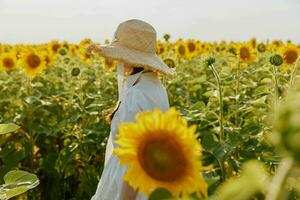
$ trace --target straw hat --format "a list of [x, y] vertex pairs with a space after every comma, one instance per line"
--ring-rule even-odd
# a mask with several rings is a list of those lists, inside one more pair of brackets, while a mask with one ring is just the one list
[[133, 65], [142, 66], [146, 69], [149, 69], [153, 71], [157, 71], [165, 75], [175, 75], [175, 71], [167, 66], [160, 57], [156, 55], [156, 32], [154, 28], [149, 24], [143, 21], [134, 19], [123, 22], [119, 25], [114, 35], [114, 38], [110, 45], [106, 46], [100, 46], [100, 54], [105, 57], [112, 59], [120, 60]]

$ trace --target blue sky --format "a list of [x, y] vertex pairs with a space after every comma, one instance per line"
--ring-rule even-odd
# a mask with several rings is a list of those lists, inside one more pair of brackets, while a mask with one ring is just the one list
[[86, 37], [90, 37], [94, 40], [102, 42], [105, 38], [110, 39], [119, 23], [128, 19], [135, 18], [144, 20], [152, 24], [156, 29], [160, 38], [164, 33], [170, 33], [173, 39], [181, 38], [193, 38], [208, 41], [231, 40], [246, 40], [254, 36], [261, 40], [281, 38], [285, 40], [290, 39], [296, 42], [300, 42], [300, 0], [182, 0], [66, 0], [0, 0], [0, 42], [5, 43], [38, 43], [47, 42], [53, 39], [66, 40], [73, 42], [77, 42]]

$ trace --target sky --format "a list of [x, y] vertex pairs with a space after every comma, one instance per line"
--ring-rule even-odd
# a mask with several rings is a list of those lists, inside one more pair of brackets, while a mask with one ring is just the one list
[[229, 40], [240, 41], [247, 40], [255, 36], [259, 40], [264, 41], [268, 39], [281, 39], [285, 40], [290, 39], [295, 42], [300, 43], [300, 0], [0, 0], [0, 43], [43, 43], [54, 39], [61, 40], [66, 40], [72, 42], [78, 42], [87, 37], [101, 43], [106, 39], [111, 39], [119, 23], [134, 18], [143, 20], [153, 25], [158, 34], [158, 38], [162, 38], [165, 33], [169, 33], [173, 41], [181, 37], [185, 39], [190, 38], [205, 41], [212, 41]]

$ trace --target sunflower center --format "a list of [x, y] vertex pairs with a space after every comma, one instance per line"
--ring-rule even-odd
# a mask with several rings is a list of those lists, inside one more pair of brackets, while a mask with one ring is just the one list
[[53, 44], [52, 48], [53, 52], [57, 53], [58, 49], [60, 48], [60, 44]]
[[8, 58], [4, 58], [3, 61], [3, 66], [8, 69], [12, 69], [13, 68], [15, 64], [13, 60], [14, 59]]
[[178, 49], [179, 54], [181, 55], [185, 55], [186, 51], [184, 46], [182, 45], [180, 45]]
[[188, 42], [188, 46], [189, 52], [193, 53], [196, 49], [196, 47], [194, 43], [190, 42], [189, 44]]
[[284, 55], [284, 59], [287, 64], [292, 64], [297, 60], [298, 56], [297, 52], [293, 50], [289, 50], [285, 52]]
[[164, 49], [165, 48], [161, 47], [159, 49], [159, 54], [163, 54], [164, 53]]
[[113, 61], [110, 59], [105, 59], [105, 65], [108, 66], [112, 66], [113, 65]]
[[29, 67], [34, 69], [38, 67], [41, 63], [41, 61], [40, 57], [34, 54], [31, 54], [27, 56], [27, 60], [26, 60], [29, 66]]
[[248, 48], [246, 47], [241, 47], [240, 52], [240, 58], [243, 59], [249, 59], [250, 57], [250, 53]]
[[166, 138], [153, 138], [143, 143], [139, 146], [139, 151], [138, 158], [140, 163], [142, 167], [148, 175], [155, 179], [160, 181], [171, 182], [176, 180], [180, 178], [184, 174], [186, 167], [186, 160], [182, 151], [179, 144], [175, 141], [170, 137]]

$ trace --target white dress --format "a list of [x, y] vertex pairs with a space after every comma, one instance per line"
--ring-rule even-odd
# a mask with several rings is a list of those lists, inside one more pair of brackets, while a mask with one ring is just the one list
[[[169, 107], [169, 103], [167, 93], [159, 78], [155, 72], [142, 72], [129, 76], [127, 80], [127, 89], [123, 99], [118, 109], [113, 118], [111, 125], [111, 130], [106, 148], [104, 169], [95, 194], [91, 200], [120, 200], [121, 190], [122, 192], [123, 177], [127, 168], [125, 165], [121, 166], [119, 164], [119, 159], [113, 153], [113, 149], [118, 145], [114, 143], [115, 136], [117, 133], [117, 125], [121, 122], [135, 121], [135, 117], [136, 113], [149, 110], [153, 110], [154, 108], [158, 108], [163, 111], [166, 111]], [[140, 192], [139, 191], [135, 200], [147, 200], [147, 197]]]

